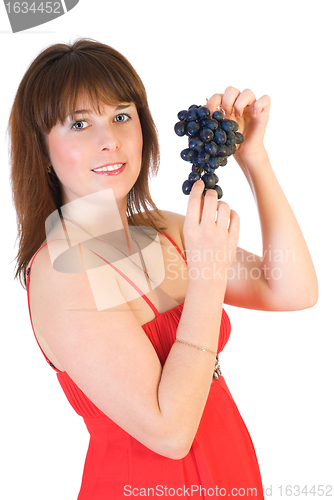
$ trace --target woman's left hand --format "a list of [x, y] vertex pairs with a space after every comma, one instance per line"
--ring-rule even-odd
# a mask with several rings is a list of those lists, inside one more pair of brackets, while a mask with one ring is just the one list
[[215, 94], [207, 101], [206, 106], [210, 109], [211, 113], [217, 110], [218, 106], [224, 113], [226, 118], [236, 121], [239, 127], [239, 131], [244, 135], [245, 139], [243, 143], [239, 146], [235, 157], [245, 158], [255, 155], [264, 150], [263, 142], [266, 128], [268, 122], [270, 109], [270, 97], [266, 94], [257, 100], [252, 90], [246, 89], [242, 92], [233, 87], [227, 87], [224, 94]]

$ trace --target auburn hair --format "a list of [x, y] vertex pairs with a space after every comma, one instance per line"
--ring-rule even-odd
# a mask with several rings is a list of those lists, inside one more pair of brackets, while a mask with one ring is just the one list
[[[143, 139], [142, 164], [140, 173], [127, 198], [127, 213], [129, 225], [140, 225], [154, 227], [159, 233], [163, 228], [164, 217], [152, 200], [149, 189], [149, 179], [157, 174], [159, 166], [159, 149], [157, 133], [148, 105], [146, 92], [143, 83], [134, 69], [125, 57], [111, 47], [89, 39], [80, 39], [72, 44], [56, 44], [49, 47], [39, 54], [27, 70], [19, 86], [12, 108], [9, 121], [9, 128], [11, 163], [11, 180], [13, 199], [17, 215], [17, 224], [19, 244], [16, 260], [16, 269], [15, 278], [19, 277], [22, 287], [26, 288], [26, 269], [30, 260], [45, 239], [45, 221], [50, 214], [62, 206], [60, 183], [53, 169], [48, 174], [47, 167], [50, 162], [46, 145], [46, 136], [57, 123], [63, 123], [71, 110], [76, 109], [76, 103], [83, 96], [88, 97], [96, 111], [100, 111], [100, 105], [114, 105], [122, 103], [135, 103], [141, 124]], [[149, 208], [154, 208], [154, 216]]]

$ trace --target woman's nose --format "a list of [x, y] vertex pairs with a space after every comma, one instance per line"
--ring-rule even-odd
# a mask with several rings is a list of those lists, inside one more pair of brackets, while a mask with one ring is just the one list
[[120, 140], [117, 134], [115, 134], [111, 126], [110, 128], [104, 129], [99, 136], [99, 149], [102, 151], [115, 151], [119, 149], [121, 144], [120, 145]]

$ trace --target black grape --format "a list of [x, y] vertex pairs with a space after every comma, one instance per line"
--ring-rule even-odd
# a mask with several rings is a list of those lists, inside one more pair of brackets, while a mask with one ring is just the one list
[[230, 120], [231, 122], [231, 129], [233, 132], [237, 132], [239, 128], [237, 122], [233, 121], [235, 120]]
[[236, 141], [235, 133], [233, 131], [229, 131], [226, 135], [227, 135], [226, 145], [234, 145]]
[[201, 124], [202, 128], [208, 128], [214, 131], [218, 128], [219, 125], [217, 120], [211, 119], [204, 119], [206, 120], [202, 120]]
[[209, 128], [205, 128], [200, 132], [200, 136], [201, 140], [205, 143], [207, 143], [213, 140], [214, 136], [214, 132], [210, 129]]
[[209, 117], [210, 115], [210, 109], [205, 106], [201, 106], [203, 107], [198, 108], [197, 112], [198, 116], [199, 119], [202, 120]]
[[220, 122], [224, 119], [224, 115], [222, 111], [216, 110], [218, 111], [216, 111], [212, 114], [212, 118], [218, 121], [219, 122]]
[[211, 157], [208, 162], [207, 162], [210, 167], [214, 169], [218, 168], [220, 165], [220, 158], [218, 157]]
[[187, 125], [187, 130], [186, 132], [188, 136], [195, 136], [200, 132], [201, 128], [200, 124], [198, 122], [194, 121], [190, 121]]
[[188, 177], [188, 180], [192, 183], [193, 183], [200, 179], [201, 178], [199, 172], [195, 171], [194, 171], [190, 172], [190, 173]]
[[198, 136], [194, 137], [191, 137], [189, 140], [189, 148], [195, 150], [199, 151], [199, 150], [203, 149], [205, 145]]
[[244, 142], [244, 137], [240, 132], [236, 132], [235, 134], [236, 140], [235, 144], [240, 144]]
[[223, 195], [223, 192], [221, 187], [217, 184], [216, 184], [213, 189], [215, 189], [217, 193], [218, 197], [219, 200]]
[[210, 159], [210, 155], [204, 151], [201, 151], [198, 155], [196, 160], [198, 164], [203, 165], [207, 164]]
[[214, 140], [218, 145], [223, 144], [226, 142], [227, 138], [226, 132], [224, 130], [220, 129], [218, 129], [217, 131], [216, 129], [214, 136]]
[[228, 150], [226, 145], [225, 144], [221, 144], [219, 147], [218, 151], [217, 156], [222, 157], [227, 157], [228, 155]]
[[206, 164], [202, 167], [205, 172], [209, 173], [213, 173], [214, 171], [214, 169], [207, 164]]
[[189, 122], [194, 121], [198, 118], [197, 108], [190, 108], [187, 113], [186, 118]]
[[174, 129], [176, 134], [181, 137], [185, 135], [187, 130], [187, 126], [185, 122], [184, 122], [181, 121], [176, 123]]
[[189, 149], [184, 149], [186, 150], [182, 150], [180, 155], [183, 160], [191, 162], [195, 161], [198, 155], [196, 151]]
[[180, 121], [182, 121], [186, 119], [187, 111], [188, 110], [183, 110], [179, 112], [177, 116]]
[[224, 131], [227, 132], [231, 131], [233, 127], [231, 121], [232, 120], [224, 119], [223, 120], [221, 123], [221, 126]]
[[216, 184], [215, 179], [212, 173], [206, 173], [202, 176], [202, 180], [204, 181], [206, 189], [213, 189], [215, 185]]
[[184, 194], [189, 195], [191, 191], [192, 187], [193, 184], [188, 180], [185, 180], [182, 186], [182, 190]]
[[218, 152], [219, 148], [217, 144], [213, 141], [210, 141], [212, 142], [206, 144], [204, 150], [212, 156], [216, 156]]

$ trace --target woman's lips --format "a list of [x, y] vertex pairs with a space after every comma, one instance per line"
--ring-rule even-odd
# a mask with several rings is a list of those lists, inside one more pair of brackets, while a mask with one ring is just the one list
[[[124, 163], [112, 163], [114, 164], [109, 164], [99, 167], [99, 169], [93, 170], [93, 172], [99, 175], [103, 175], [112, 176], [118, 175], [124, 171], [126, 164]], [[114, 170], [107, 170], [109, 166], [114, 168]], [[115, 167], [120, 165], [120, 167], [119, 168], [115, 168]]]

